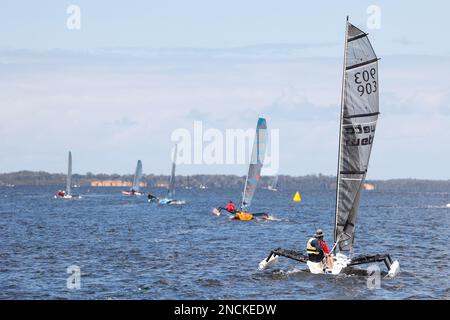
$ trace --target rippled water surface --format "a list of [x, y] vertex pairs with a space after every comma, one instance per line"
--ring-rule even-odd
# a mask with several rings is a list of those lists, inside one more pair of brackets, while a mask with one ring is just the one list
[[[238, 198], [239, 190], [179, 190], [178, 197], [188, 202], [182, 207], [161, 206], [148, 204], [145, 197], [124, 197], [117, 188], [75, 189], [84, 196], [78, 200], [57, 200], [52, 198], [53, 188], [0, 188], [0, 298], [5, 299], [208, 299], [309, 299], [313, 296], [317, 299], [450, 299], [449, 238], [450, 193], [402, 193], [364, 192], [362, 199], [355, 248], [357, 254], [389, 253], [401, 263], [401, 274], [393, 279], [383, 279], [379, 290], [368, 290], [366, 276], [358, 274], [334, 276], [312, 275], [305, 271], [305, 266], [284, 259], [272, 271], [257, 271], [257, 265], [273, 248], [280, 247], [303, 250], [308, 237], [320, 226], [327, 233], [329, 243], [334, 221], [334, 192], [303, 192], [300, 205], [290, 202], [295, 190], [287, 190], [275, 193], [265, 190], [258, 190], [254, 204], [254, 211], [268, 210], [281, 221], [259, 222], [231, 221], [222, 216], [218, 217], [211, 214], [212, 208]], [[81, 267], [81, 290], [71, 290], [66, 288], [67, 268], [70, 264]]]

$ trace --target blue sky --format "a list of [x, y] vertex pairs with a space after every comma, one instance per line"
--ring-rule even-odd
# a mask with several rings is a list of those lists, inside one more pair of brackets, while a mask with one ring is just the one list
[[[265, 115], [271, 128], [280, 128], [281, 173], [299, 175], [314, 173], [335, 174], [336, 168], [337, 138], [345, 15], [349, 14], [352, 22], [369, 32], [373, 46], [380, 57], [381, 113], [369, 171], [369, 178], [418, 178], [449, 179], [450, 141], [450, 42], [442, 37], [450, 29], [448, 1], [221, 1], [73, 1], [3, 1], [0, 13], [0, 134], [3, 138], [0, 142], [0, 173], [25, 169], [64, 172], [67, 149], [73, 151], [75, 172], [127, 173], [133, 171], [137, 158], [142, 159], [145, 173], [168, 173], [170, 169], [170, 133], [177, 128], [191, 128], [193, 120], [201, 120], [210, 128], [254, 128], [257, 115]], [[246, 173], [242, 165], [231, 166], [181, 165], [178, 172], [182, 174], [203, 173]], [[66, 9], [71, 3], [81, 7], [81, 30], [68, 30]], [[367, 30], [368, 5], [378, 5], [381, 10], [381, 29]]]

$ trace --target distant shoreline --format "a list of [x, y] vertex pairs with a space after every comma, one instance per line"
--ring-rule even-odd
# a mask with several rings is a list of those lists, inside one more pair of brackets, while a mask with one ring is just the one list
[[[374, 187], [373, 190], [386, 191], [392, 191], [397, 190], [419, 192], [450, 192], [450, 180], [401, 179], [391, 179], [387, 180], [367, 180], [366, 182]], [[66, 174], [29, 171], [18, 171], [20, 172], [4, 173], [0, 174], [0, 186], [64, 186]], [[194, 174], [196, 175], [176, 175], [177, 187], [183, 188], [185, 187], [200, 188], [203, 186], [207, 188], [241, 188], [244, 183], [245, 176], [229, 175]], [[279, 189], [322, 190], [335, 190], [336, 177], [318, 174], [314, 175], [298, 176], [280, 175], [278, 181]], [[79, 186], [102, 187], [125, 187], [132, 181], [133, 177], [131, 174], [127, 175], [111, 174], [98, 174], [88, 173], [83, 175], [79, 174], [73, 174], [72, 179], [72, 183]], [[169, 179], [169, 175], [160, 175], [148, 174], [143, 176], [142, 182], [149, 188], [155, 188], [167, 186]], [[267, 176], [262, 176], [260, 183], [260, 187], [265, 188], [272, 182], [273, 177]]]

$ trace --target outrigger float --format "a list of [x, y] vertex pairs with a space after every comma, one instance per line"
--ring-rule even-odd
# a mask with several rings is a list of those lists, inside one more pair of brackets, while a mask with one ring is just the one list
[[361, 193], [367, 172], [374, 135], [379, 113], [378, 72], [378, 60], [366, 33], [349, 23], [347, 16], [346, 27], [340, 121], [339, 146], [334, 235], [334, 246], [330, 251], [334, 262], [332, 270], [326, 270], [326, 263], [314, 263], [308, 260], [308, 256], [298, 251], [279, 248], [272, 250], [267, 258], [260, 262], [259, 269], [267, 269], [274, 265], [279, 257], [285, 257], [308, 265], [310, 272], [316, 274], [324, 273], [339, 274], [345, 267], [378, 262], [384, 262], [388, 270], [388, 276], [393, 277], [397, 275], [400, 269], [399, 262], [393, 260], [389, 254], [366, 255], [349, 258], [346, 254], [352, 250], [355, 238], [355, 228]]
[[256, 213], [251, 213], [246, 210], [251, 204], [252, 200], [261, 177], [261, 172], [265, 156], [267, 140], [267, 124], [265, 118], [258, 118], [255, 136], [249, 168], [244, 187], [241, 199], [240, 209], [234, 212], [229, 211], [221, 207], [212, 209], [214, 214], [219, 215], [222, 211], [229, 215], [231, 219], [246, 221], [253, 220], [257, 218], [266, 219], [270, 218], [269, 214], [264, 212]]

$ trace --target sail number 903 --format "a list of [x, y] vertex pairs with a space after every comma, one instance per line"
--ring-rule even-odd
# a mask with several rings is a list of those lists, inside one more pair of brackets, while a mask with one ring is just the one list
[[365, 71], [355, 73], [354, 77], [354, 81], [357, 85], [357, 90], [360, 94], [360, 96], [364, 96], [362, 95], [367, 94], [369, 95], [373, 93], [377, 92], [376, 69], [374, 68], [369, 69], [371, 70], [363, 70]]

